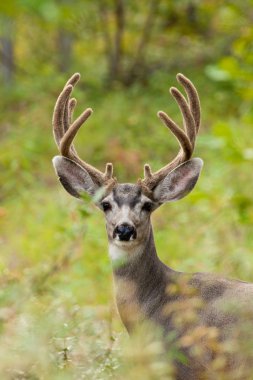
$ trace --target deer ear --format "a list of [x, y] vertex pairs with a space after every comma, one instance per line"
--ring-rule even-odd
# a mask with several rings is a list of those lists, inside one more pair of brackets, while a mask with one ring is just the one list
[[157, 202], [162, 203], [179, 200], [187, 195], [194, 187], [197, 181], [200, 174], [201, 169], [203, 165], [203, 161], [199, 158], [194, 158], [182, 164], [177, 167], [172, 171], [162, 180], [158, 184], [154, 191], [154, 198]]
[[73, 161], [65, 157], [61, 156], [55, 156], [53, 159], [53, 165], [61, 183], [67, 192], [73, 196], [79, 198], [82, 193], [85, 192], [93, 196], [98, 189], [98, 185], [95, 184], [87, 171], [79, 165]]

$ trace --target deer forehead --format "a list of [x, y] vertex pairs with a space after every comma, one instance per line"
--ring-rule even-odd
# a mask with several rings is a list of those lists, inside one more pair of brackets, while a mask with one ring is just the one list
[[140, 185], [132, 184], [126, 183], [128, 184], [117, 184], [113, 189], [110, 194], [103, 199], [103, 201], [106, 201], [111, 202], [115, 204], [120, 208], [126, 209], [127, 208], [134, 209], [137, 205], [151, 200], [146, 196], [142, 193], [142, 190]]

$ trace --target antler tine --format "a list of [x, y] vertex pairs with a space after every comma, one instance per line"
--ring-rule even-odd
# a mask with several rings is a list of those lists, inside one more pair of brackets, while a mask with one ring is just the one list
[[[65, 124], [67, 127], [72, 124], [72, 120], [74, 109], [77, 103], [76, 99], [75, 98], [71, 98], [68, 103], [68, 107], [65, 108], [65, 112], [64, 114], [65, 120]], [[73, 154], [77, 155], [77, 153], [75, 149], [73, 143], [72, 145], [71, 143], [70, 150]], [[67, 109], [67, 113], [66, 111]], [[67, 132], [67, 129], [66, 130]]]
[[56, 143], [58, 147], [62, 138], [67, 130], [69, 125], [69, 98], [74, 87], [80, 78], [80, 73], [75, 73], [68, 81], [65, 86], [63, 90], [58, 98], [54, 108], [53, 119], [53, 130]]
[[200, 110], [201, 110], [200, 106], [200, 102], [197, 90], [191, 81], [182, 74], [180, 73], [178, 74], [177, 75], [177, 79], [179, 83], [183, 86], [187, 94], [191, 112], [193, 117], [195, 121], [196, 129], [196, 133], [198, 132], [200, 125], [201, 114]]
[[73, 142], [75, 136], [80, 128], [93, 112], [91, 108], [87, 108], [72, 124], [72, 117], [75, 106], [77, 102], [75, 98], [70, 98], [73, 88], [80, 79], [80, 74], [76, 73], [69, 79], [60, 95], [57, 99], [53, 115], [53, 128], [55, 139], [61, 155], [71, 159], [86, 169], [94, 181], [100, 186], [104, 185], [107, 183], [115, 181], [113, 178], [113, 167], [111, 163], [106, 164], [106, 168], [104, 173], [82, 160], [78, 155], [74, 147]]
[[[68, 129], [72, 121], [72, 118], [73, 112], [77, 102], [75, 98], [70, 99], [70, 95], [71, 95], [70, 93], [66, 101], [64, 110], [63, 123], [64, 132], [66, 132]], [[73, 87], [77, 84], [80, 79], [80, 74], [78, 73], [76, 73], [72, 75], [72, 76], [67, 82], [65, 86], [66, 88], [69, 84], [70, 85], [72, 86], [72, 90], [71, 93], [73, 91]]]
[[153, 190], [159, 181], [163, 179], [169, 172], [182, 163], [190, 159], [194, 150], [196, 136], [200, 125], [200, 104], [198, 95], [196, 89], [189, 79], [182, 74], [178, 74], [177, 77], [178, 82], [183, 86], [187, 94], [188, 102], [179, 90], [174, 87], [170, 88], [170, 92], [177, 103], [183, 117], [184, 125], [184, 130], [179, 127], [165, 112], [161, 111], [158, 112], [158, 116], [166, 126], [167, 126], [178, 141], [180, 146], [180, 150], [174, 159], [169, 163], [153, 174], [150, 167], [147, 163], [144, 166], [144, 179], [142, 180], [142, 184], [146, 190], [147, 188]]
[[164, 112], [159, 110], [158, 115], [158, 116], [162, 121], [170, 130], [172, 133], [176, 138], [177, 139], [181, 149], [180, 151], [185, 155], [185, 158], [191, 156], [192, 150], [192, 145], [188, 136], [168, 115]]
[[72, 117], [73, 115], [74, 109], [77, 103], [77, 100], [75, 98], [71, 98], [73, 99], [70, 99], [69, 103], [68, 114], [68, 125], [70, 125], [72, 121]]
[[77, 84], [81, 77], [80, 73], [74, 73], [69, 79], [66, 83], [65, 87], [66, 86], [71, 85], [74, 87]]
[[171, 87], [170, 90], [171, 95], [173, 96], [177, 103], [183, 117], [184, 127], [186, 134], [187, 135], [192, 146], [193, 148], [195, 140], [196, 132], [195, 122], [189, 106], [184, 97], [178, 89], [174, 87]]
[[87, 119], [91, 116], [92, 112], [93, 112], [91, 108], [87, 108], [73, 123], [67, 130], [64, 135], [60, 143], [60, 152], [63, 156], [68, 157], [70, 154], [70, 148], [75, 136], [80, 128]]
[[[71, 92], [70, 93], [66, 100], [64, 111], [63, 122], [64, 133], [65, 132], [68, 130], [69, 126], [71, 123], [71, 118], [76, 104], [76, 100], [75, 99], [70, 99]], [[66, 87], [70, 85], [72, 86], [72, 90], [73, 92], [73, 87], [77, 84], [80, 79], [80, 75], [79, 73], [75, 73], [67, 82], [65, 86]]]
[[64, 114], [65, 110], [66, 103], [71, 93], [73, 88], [71, 84], [63, 88], [63, 90], [59, 96], [56, 102], [53, 114], [53, 121], [52, 119], [54, 137], [57, 145], [59, 149], [61, 139], [64, 135], [65, 131], [65, 127], [63, 123]]

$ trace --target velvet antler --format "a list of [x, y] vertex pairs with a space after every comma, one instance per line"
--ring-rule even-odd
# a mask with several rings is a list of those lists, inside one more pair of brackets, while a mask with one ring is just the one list
[[53, 115], [53, 131], [56, 143], [62, 156], [66, 157], [74, 161], [87, 170], [87, 171], [97, 185], [102, 186], [111, 181], [116, 181], [113, 178], [113, 166], [111, 163], [107, 163], [104, 173], [82, 160], [78, 155], [73, 145], [73, 141], [79, 129], [91, 115], [93, 111], [89, 107], [72, 123], [72, 116], [76, 103], [76, 99], [70, 97], [74, 87], [80, 79], [80, 73], [75, 73], [68, 81], [59, 96], [56, 102]]
[[190, 159], [194, 150], [196, 137], [200, 126], [200, 103], [197, 91], [191, 81], [182, 74], [177, 74], [177, 80], [184, 88], [187, 94], [188, 102], [178, 89], [174, 87], [170, 88], [170, 92], [177, 103], [180, 109], [183, 119], [184, 129], [180, 128], [165, 112], [161, 111], [158, 112], [158, 116], [162, 121], [171, 131], [178, 141], [180, 146], [180, 149], [177, 155], [170, 163], [153, 173], [152, 172], [149, 164], [144, 164], [144, 178], [141, 183], [145, 189], [153, 190], [156, 186], [169, 172], [182, 163]]

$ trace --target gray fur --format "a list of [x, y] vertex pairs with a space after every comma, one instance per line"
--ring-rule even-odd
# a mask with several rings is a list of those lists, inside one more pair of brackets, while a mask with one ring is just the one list
[[[193, 306], [196, 310], [196, 317], [191, 326], [192, 330], [197, 326], [213, 327], [219, 329], [220, 333], [219, 340], [227, 339], [238, 329], [246, 313], [253, 318], [253, 285], [245, 282], [220, 278], [214, 275], [203, 273], [188, 274], [175, 271], [161, 262], [157, 255], [150, 218], [151, 212], [164, 202], [177, 200], [189, 193], [196, 183], [202, 166], [202, 159], [192, 159], [179, 166], [165, 177], [156, 187], [151, 198], [144, 194], [141, 184], [115, 184], [111, 191], [106, 193], [98, 205], [102, 210], [104, 202], [111, 207], [105, 211], [106, 225], [109, 243], [109, 252], [112, 259], [117, 304], [120, 316], [127, 330], [131, 333], [140, 322], [149, 321], [160, 327], [165, 337], [173, 332], [175, 343], [189, 330], [189, 324], [187, 319], [183, 319], [189, 307], [189, 302], [194, 301]], [[98, 188], [94, 183], [86, 170], [67, 158], [61, 157], [55, 157], [53, 162], [61, 183], [70, 194], [78, 197], [83, 190], [92, 195]], [[186, 380], [195, 380], [202, 379], [201, 374], [202, 369], [207, 367], [212, 353], [202, 362], [198, 362], [192, 355], [190, 347], [180, 349], [189, 361], [185, 363], [177, 362], [177, 379]], [[118, 225], [125, 223], [132, 226], [137, 230], [136, 237], [130, 241], [120, 241], [115, 238], [114, 230]], [[182, 314], [182, 308], [174, 309], [176, 305], [183, 305], [185, 310]], [[149, 211], [144, 207], [147, 202], [151, 207]], [[181, 319], [181, 325], [176, 323], [178, 315]]]
[[[200, 300], [201, 308], [196, 307], [196, 319], [192, 325], [193, 329], [195, 325], [218, 328], [220, 332], [220, 339], [229, 339], [231, 331], [239, 331], [240, 320], [247, 312], [253, 319], [253, 284], [235, 280], [229, 280], [207, 273], [201, 273], [189, 274], [175, 271], [161, 262], [158, 258], [154, 242], [152, 228], [150, 228], [146, 243], [142, 251], [135, 260], [130, 261], [113, 270], [115, 282], [121, 285], [117, 289], [116, 298], [123, 322], [130, 334], [137, 324], [144, 320], [148, 320], [161, 327], [165, 336], [173, 331], [176, 332], [176, 339], [183, 335], [188, 322], [187, 316], [185, 320], [181, 310], [170, 313], [170, 304], [185, 302], [186, 306], [183, 313], [188, 311], [187, 300], [192, 297]], [[188, 359], [190, 364], [177, 363], [177, 379], [184, 380], [197, 380], [201, 378], [201, 371], [208, 363], [195, 361], [188, 350], [181, 350]], [[128, 306], [124, 303], [124, 310], [121, 314], [122, 305], [121, 304], [122, 292], [124, 292], [124, 282], [134, 284], [135, 293], [128, 299], [129, 311], [125, 310]], [[139, 313], [136, 321], [131, 314], [132, 309], [131, 305], [137, 302]], [[177, 292], [168, 292], [170, 285], [179, 286]], [[174, 324], [178, 313], [182, 321], [180, 325]], [[186, 287], [179, 288], [182, 282]], [[163, 312], [168, 309], [168, 313]]]
[[119, 184], [118, 186], [113, 188], [113, 198], [119, 207], [122, 207], [122, 205], [126, 204], [130, 206], [130, 208], [134, 208], [137, 203], [140, 202], [141, 198], [141, 193], [142, 193], [140, 185], [126, 184]]

